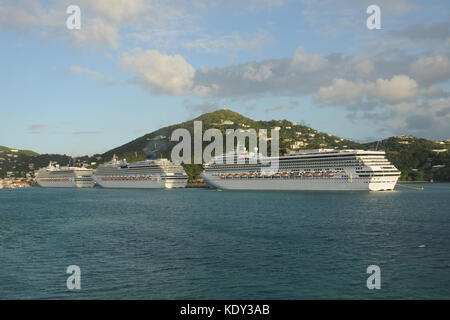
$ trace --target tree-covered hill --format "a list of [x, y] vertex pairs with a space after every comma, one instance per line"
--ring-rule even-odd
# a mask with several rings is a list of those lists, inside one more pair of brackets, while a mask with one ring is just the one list
[[[320, 132], [304, 125], [294, 123], [287, 120], [257, 121], [248, 118], [230, 110], [220, 110], [213, 112], [204, 114], [192, 120], [175, 125], [165, 127], [136, 139], [128, 143], [100, 155], [103, 162], [108, 160], [115, 154], [119, 157], [129, 160], [144, 159], [146, 155], [146, 150], [157, 150], [156, 156], [170, 157], [170, 152], [173, 146], [179, 143], [170, 141], [171, 134], [175, 129], [184, 128], [190, 132], [192, 137], [194, 136], [194, 121], [202, 121], [202, 131], [212, 128], [216, 128], [220, 130], [225, 138], [225, 129], [241, 129], [245, 130], [251, 128], [256, 130], [267, 129], [270, 138], [270, 130], [279, 126], [280, 147], [282, 152], [291, 149], [336, 148], [358, 148], [362, 146], [359, 143], [332, 135]], [[294, 146], [296, 141], [301, 142]], [[206, 146], [209, 142], [204, 143]]]
[[366, 149], [371, 149], [378, 146], [378, 149], [386, 151], [387, 157], [402, 173], [401, 180], [408, 181], [428, 181], [432, 180], [437, 181], [450, 181], [450, 154], [448, 150], [450, 149], [450, 140], [436, 142], [425, 139], [408, 136], [398, 136], [362, 145]]

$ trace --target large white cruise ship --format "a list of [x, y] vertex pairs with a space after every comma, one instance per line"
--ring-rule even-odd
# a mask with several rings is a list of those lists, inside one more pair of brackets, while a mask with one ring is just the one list
[[399, 171], [386, 159], [384, 151], [346, 150], [323, 149], [305, 150], [278, 157], [278, 168], [272, 170], [270, 163], [261, 160], [276, 160], [277, 158], [263, 158], [255, 154], [247, 154], [239, 155], [235, 153], [223, 155], [216, 157], [209, 163], [205, 165], [205, 169], [201, 176], [208, 185], [221, 189], [274, 190], [371, 190], [375, 191], [386, 190], [393, 190], [400, 175]]
[[148, 159], [143, 161], [127, 164], [125, 160], [119, 161], [115, 155], [110, 162], [100, 165], [95, 172], [94, 179], [100, 187], [111, 188], [184, 188], [188, 182], [188, 177], [182, 166], [173, 163], [167, 159]]
[[67, 188], [81, 188], [94, 187], [95, 183], [93, 179], [93, 171], [89, 169], [76, 167], [61, 167], [56, 163], [50, 162], [49, 166], [41, 169], [36, 172], [36, 181], [39, 186], [44, 187]]

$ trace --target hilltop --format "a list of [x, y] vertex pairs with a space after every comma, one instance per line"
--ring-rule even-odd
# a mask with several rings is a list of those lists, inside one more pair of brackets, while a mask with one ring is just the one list
[[28, 156], [36, 156], [40, 154], [30, 150], [23, 150], [6, 147], [4, 146], [0, 146], [0, 153], [7, 154], [25, 155]]
[[188, 129], [193, 136], [194, 121], [202, 121], [202, 126], [203, 132], [211, 128], [217, 128], [225, 135], [225, 129], [247, 129], [251, 128], [257, 131], [260, 129], [267, 129], [270, 137], [270, 129], [276, 128], [280, 128], [280, 144], [281, 152], [285, 152], [289, 149], [308, 149], [325, 147], [334, 148], [360, 148], [362, 145], [356, 142], [329, 134], [317, 131], [307, 126], [291, 122], [287, 120], [281, 120], [261, 121], [253, 120], [230, 110], [220, 110], [213, 112], [204, 114], [194, 119], [178, 124], [162, 128], [138, 138], [128, 143], [108, 151], [100, 156], [103, 160], [109, 160], [114, 154], [129, 161], [144, 159], [147, 153], [143, 150], [157, 149], [155, 156], [161, 156], [169, 158], [171, 148], [178, 142], [171, 142], [170, 137], [173, 130], [180, 128]]

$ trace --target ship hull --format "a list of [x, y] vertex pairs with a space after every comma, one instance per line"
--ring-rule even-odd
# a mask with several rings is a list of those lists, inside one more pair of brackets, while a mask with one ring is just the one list
[[174, 179], [158, 178], [151, 179], [145, 180], [141, 180], [129, 179], [131, 180], [119, 179], [115, 180], [110, 178], [111, 177], [94, 176], [94, 179], [99, 186], [105, 188], [125, 188], [148, 189], [161, 189], [168, 188], [166, 189], [180, 188], [185, 188], [187, 183], [187, 179], [179, 178]]
[[51, 181], [44, 179], [39, 179], [39, 177], [36, 181], [37, 183], [40, 187], [49, 188], [90, 188], [94, 187], [96, 181], [92, 180], [88, 181], [89, 180], [77, 181], [72, 178], [66, 180], [58, 181]]
[[319, 178], [314, 177], [308, 178], [250, 178], [222, 178], [206, 173], [202, 173], [201, 178], [209, 185], [215, 188], [227, 190], [288, 190], [293, 191], [297, 190], [326, 191], [359, 191], [366, 190], [376, 191], [393, 190], [397, 181], [398, 177], [390, 177], [379, 181], [367, 179], [340, 179], [323, 177]]

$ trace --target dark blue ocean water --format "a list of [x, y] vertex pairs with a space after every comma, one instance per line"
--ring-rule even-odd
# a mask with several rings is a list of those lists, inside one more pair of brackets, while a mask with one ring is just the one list
[[[450, 184], [426, 184], [423, 192], [415, 189], [418, 185], [398, 185], [395, 192], [238, 192], [201, 189], [167, 190], [48, 189], [0, 190], [0, 299], [285, 299], [385, 299], [450, 298]], [[71, 291], [66, 288], [66, 267], [77, 264], [81, 269], [81, 291]], [[373, 263], [381, 268], [381, 290], [368, 290], [366, 286], [366, 268]]]

